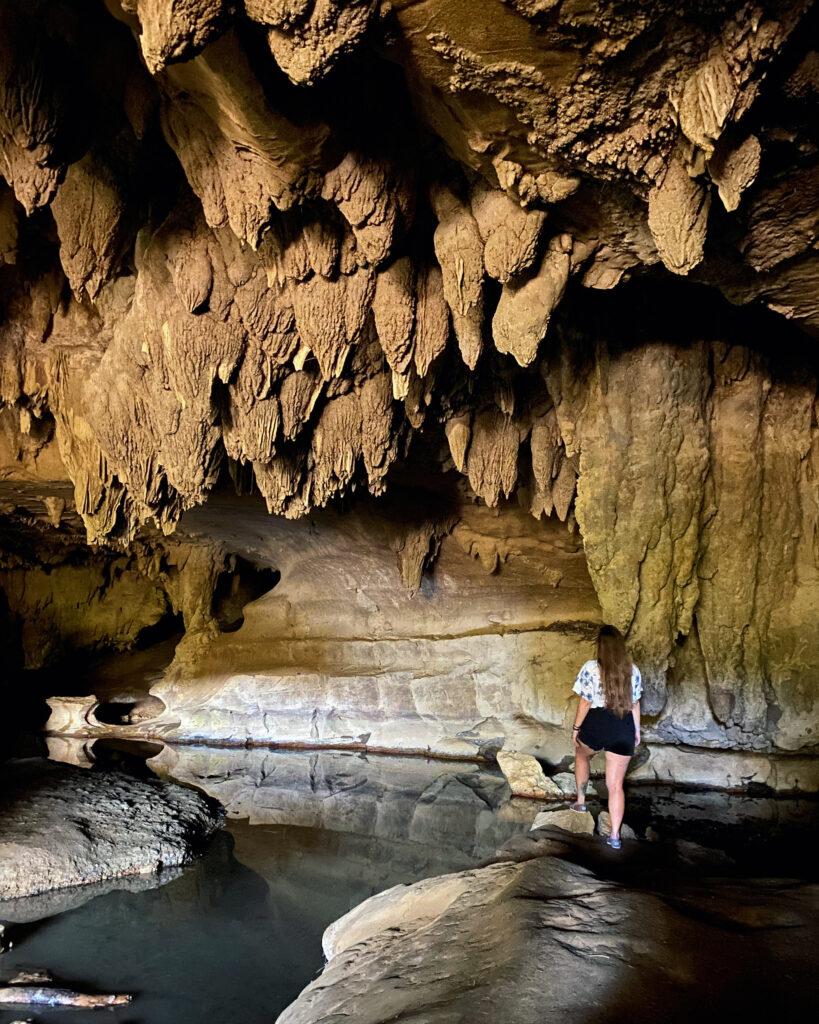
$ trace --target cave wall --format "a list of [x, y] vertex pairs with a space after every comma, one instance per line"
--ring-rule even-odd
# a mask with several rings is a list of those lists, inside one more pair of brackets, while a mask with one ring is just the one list
[[[418, 491], [407, 509], [402, 488], [395, 488], [394, 506], [364, 500], [342, 511], [324, 511], [296, 521], [269, 518], [260, 501], [222, 494], [183, 517], [175, 540], [198, 553], [198, 565], [214, 550], [228, 551], [248, 564], [276, 568], [277, 583], [243, 607], [241, 624], [227, 628], [212, 611], [199, 617], [178, 644], [173, 661], [150, 690], [154, 705], [132, 724], [113, 726], [96, 718], [95, 697], [54, 701], [48, 729], [57, 736], [112, 736], [235, 745], [266, 744], [419, 752], [460, 757], [490, 757], [500, 748], [522, 749], [564, 766], [569, 758], [568, 729], [576, 703], [570, 689], [578, 666], [593, 654], [595, 633], [602, 616], [578, 533], [553, 518], [538, 521], [513, 502], [491, 510], [468, 494], [425, 495], [425, 516], [419, 517]], [[791, 709], [799, 728], [781, 738], [776, 728], [742, 731], [719, 717], [696, 630], [675, 649], [675, 663], [665, 682], [667, 698], [661, 713], [645, 717], [645, 744], [630, 773], [634, 781], [659, 779], [734, 788], [756, 783], [783, 790], [810, 791], [818, 782], [811, 714]], [[768, 706], [762, 697], [755, 713], [765, 716]], [[201, 577], [189, 590], [202, 592]]]
[[83, 664], [94, 654], [129, 650], [141, 642], [150, 643], [165, 620], [178, 619], [180, 628], [195, 630], [214, 618], [214, 595], [218, 580], [232, 569], [232, 559], [219, 544], [189, 546], [174, 539], [146, 537], [124, 549], [87, 547], [77, 512], [66, 509], [66, 498], [50, 495], [46, 506], [30, 494], [17, 495], [19, 503], [6, 501], [0, 515], [0, 620], [6, 652], [6, 683], [12, 671], [19, 673], [15, 685], [31, 670], [67, 668], [72, 677], [82, 674]]
[[[0, 495], [15, 525], [21, 500], [60, 533], [64, 510], [110, 555], [45, 573], [34, 563], [5, 569], [4, 598], [27, 631], [33, 657], [47, 633], [123, 644], [164, 607], [183, 610], [187, 633], [162, 687], [169, 736], [356, 743], [463, 752], [503, 742], [540, 750], [567, 713], [563, 694], [596, 622], [613, 621], [625, 630], [645, 676], [653, 742], [667, 759], [674, 744], [762, 759], [815, 753], [819, 567], [817, 402], [819, 306], [816, 6], [804, 0], [733, 4], [527, 2], [523, 0], [313, 3], [14, 0], [0, 9]], [[213, 608], [215, 582], [258, 513], [242, 505], [232, 540], [205, 503], [231, 480], [238, 494], [260, 493], [269, 514], [252, 560], [282, 572], [281, 585], [250, 605], [238, 631], [223, 634]], [[425, 494], [456, 477], [457, 499], [427, 510]], [[357, 502], [363, 492], [386, 501], [380, 514]], [[114, 587], [101, 566], [126, 565]], [[406, 474], [423, 449], [423, 471]]]
[[[401, 584], [408, 542], [420, 529], [414, 522], [401, 526], [375, 509], [310, 516], [309, 521], [260, 521], [245, 513], [233, 536], [252, 546], [254, 556], [278, 567], [282, 580], [268, 593], [245, 607], [243, 626], [230, 634], [205, 633], [186, 637], [164, 679], [151, 690], [169, 707], [166, 716], [152, 725], [169, 736], [356, 746], [470, 756], [488, 754], [502, 745], [539, 746], [549, 726], [563, 727], [575, 665], [586, 656], [599, 613], [579, 539], [558, 522], [538, 523], [514, 505], [499, 512], [476, 505], [465, 505], [441, 543], [433, 572], [414, 576], [412, 589]], [[219, 531], [219, 516], [206, 510], [183, 520], [183, 532], [210, 514], [209, 533]], [[429, 534], [427, 525], [420, 557], [426, 554]]]

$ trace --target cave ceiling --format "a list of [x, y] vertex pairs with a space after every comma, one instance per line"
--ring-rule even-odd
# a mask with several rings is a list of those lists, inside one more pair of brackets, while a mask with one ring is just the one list
[[[604, 614], [623, 626], [661, 669], [700, 608], [703, 651], [728, 674], [762, 651], [775, 600], [751, 566], [765, 558], [792, 597], [817, 515], [816, 343], [819, 332], [817, 8], [801, 0], [759, 3], [580, 0], [243, 0], [3, 0], [0, 4], [0, 408], [3, 479], [69, 481], [89, 542], [128, 543], [148, 524], [167, 532], [230, 473], [239, 488], [257, 487], [271, 513], [296, 518], [357, 490], [383, 495], [395, 471], [418, 449], [490, 506], [514, 497], [537, 517], [553, 515], [579, 529]], [[759, 637], [724, 643], [726, 631], [750, 621]], [[713, 583], [718, 558], [731, 597]]]

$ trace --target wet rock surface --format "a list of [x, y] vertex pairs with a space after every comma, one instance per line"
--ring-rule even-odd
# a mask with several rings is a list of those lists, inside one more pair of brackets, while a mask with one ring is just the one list
[[[3, 904], [14, 947], [0, 959], [4, 978], [28, 966], [45, 964], [79, 990], [134, 992], [134, 1013], [157, 1024], [195, 1024], [213, 1013], [261, 1024], [287, 1007], [322, 968], [320, 933], [366, 898], [403, 883], [493, 863], [557, 856], [592, 874], [609, 899], [589, 907], [581, 895], [568, 938], [576, 951], [583, 937], [594, 977], [606, 965], [625, 983], [641, 984], [640, 961], [670, 956], [666, 936], [647, 932], [644, 943], [660, 942], [656, 956], [644, 946], [626, 963], [614, 959], [622, 918], [621, 887], [651, 900], [652, 921], [666, 896], [684, 895], [688, 914], [718, 902], [720, 915], [750, 921], [783, 886], [773, 879], [782, 871], [794, 878], [815, 878], [815, 859], [808, 832], [819, 808], [815, 801], [648, 787], [628, 787], [626, 819], [642, 837], [653, 830], [655, 841], [625, 842], [617, 860], [599, 835], [575, 836], [552, 826], [529, 831], [538, 803], [513, 797], [500, 771], [484, 766], [418, 758], [377, 757], [350, 751], [303, 751], [165, 746], [82, 739], [73, 742], [96, 774], [136, 764], [209, 793], [226, 806], [227, 824], [190, 867], [66, 889]], [[527, 930], [536, 923], [524, 887], [511, 902], [485, 908], [501, 939], [495, 959], [504, 961], [509, 943], [542, 941]], [[417, 1012], [426, 1020], [446, 1009], [453, 1021], [462, 1019], [457, 1001], [451, 1004], [443, 1003]], [[690, 959], [669, 960], [686, 969], [677, 979], [684, 1000], [691, 995]], [[749, 943], [737, 925], [730, 936], [731, 965]], [[743, 886], [746, 877], [768, 878], [762, 895]], [[537, 973], [540, 1011], [550, 980]], [[65, 737], [60, 752], [74, 762], [80, 760]], [[549, 941], [568, 941], [556, 922]], [[583, 817], [562, 808], [546, 814], [554, 823], [562, 813]], [[793, 977], [802, 978], [798, 956], [789, 967]], [[553, 891], [555, 910], [571, 899]], [[597, 817], [601, 802], [590, 799], [591, 817]], [[523, 976], [517, 984], [528, 999], [528, 983]], [[793, 881], [791, 892], [803, 892], [802, 882]], [[406, 983], [408, 998], [418, 991]], [[424, 973], [430, 960], [419, 958]]]
[[139, 778], [123, 773], [94, 771], [34, 759], [8, 762], [1, 767], [2, 793], [0, 800], [0, 902], [115, 878], [151, 873], [188, 863], [222, 822], [222, 812], [219, 805], [191, 789], [152, 778]]

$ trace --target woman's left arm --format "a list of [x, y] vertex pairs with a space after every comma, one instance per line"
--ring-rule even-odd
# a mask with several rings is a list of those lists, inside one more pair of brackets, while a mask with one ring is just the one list
[[641, 739], [641, 713], [640, 700], [636, 700], [632, 706], [632, 712], [635, 728], [635, 746], [639, 746]]

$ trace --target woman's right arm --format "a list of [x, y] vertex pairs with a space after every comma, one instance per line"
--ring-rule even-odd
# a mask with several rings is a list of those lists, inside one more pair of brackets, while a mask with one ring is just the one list
[[579, 742], [578, 738], [579, 730], [590, 709], [591, 705], [589, 701], [581, 697], [579, 701], [572, 730], [572, 736], [575, 747]]

